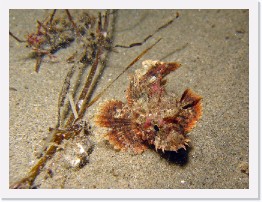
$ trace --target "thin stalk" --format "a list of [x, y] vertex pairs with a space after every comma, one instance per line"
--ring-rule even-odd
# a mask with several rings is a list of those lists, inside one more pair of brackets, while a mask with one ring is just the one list
[[151, 49], [162, 39], [160, 37], [160, 39], [148, 48], [145, 50], [130, 63], [116, 78], [105, 88], [92, 100], [89, 103], [86, 107], [89, 107], [97, 101], [103, 94], [107, 89], [111, 87], [116, 80], [121, 76], [134, 64], [142, 57]]

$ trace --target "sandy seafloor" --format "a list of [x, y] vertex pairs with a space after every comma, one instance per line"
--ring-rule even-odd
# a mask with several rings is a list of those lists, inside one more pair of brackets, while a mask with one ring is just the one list
[[[119, 10], [115, 24], [114, 45], [119, 44], [126, 45], [141, 41], [175, 16], [177, 11], [181, 15], [169, 26], [156, 34], [141, 46], [134, 47], [129, 49], [119, 48], [109, 54], [108, 63], [102, 78], [95, 93], [100, 92], [110, 80], [114, 79], [135, 57], [158, 39], [163, 38], [160, 42], [120, 78], [115, 83], [98, 102], [89, 109], [85, 117], [89, 121], [92, 128], [91, 138], [95, 145], [93, 151], [89, 157], [89, 163], [79, 170], [67, 165], [63, 152], [58, 152], [44, 167], [34, 183], [36, 188], [117, 188], [196, 189], [249, 189], [249, 177], [247, 173], [241, 172], [242, 167], [248, 166], [249, 135], [248, 130], [248, 86], [249, 65], [248, 56], [248, 10]], [[125, 91], [128, 86], [128, 76], [136, 69], [141, 67], [141, 62], [146, 59], [158, 60], [162, 59], [167, 62], [176, 61], [181, 63], [182, 67], [168, 76], [167, 92], [180, 96], [186, 88], [190, 88], [203, 97], [203, 116], [189, 135], [191, 139], [191, 148], [188, 154], [188, 163], [182, 166], [173, 163], [163, 158], [153, 150], [149, 149], [140, 155], [115, 151], [109, 144], [101, 138], [102, 134], [101, 129], [94, 126], [93, 117], [100, 102], [111, 99], [125, 100]], [[59, 93], [66, 74], [71, 64], [66, 63], [65, 59], [71, 55], [67, 49], [57, 52], [57, 63], [48, 62], [48, 57], [45, 58], [38, 74], [34, 72], [35, 59], [25, 59], [30, 52], [25, 46], [10, 38], [9, 93], [10, 130], [9, 137], [10, 159], [9, 163], [10, 171], [10, 185], [25, 176], [32, 166], [38, 161], [36, 153], [40, 150], [44, 143], [43, 138], [47, 137], [49, 127], [54, 127], [57, 119], [57, 102]], [[27, 33], [35, 32], [37, 19], [43, 20], [51, 12], [46, 10], [10, 10], [10, 30], [22, 39]]]

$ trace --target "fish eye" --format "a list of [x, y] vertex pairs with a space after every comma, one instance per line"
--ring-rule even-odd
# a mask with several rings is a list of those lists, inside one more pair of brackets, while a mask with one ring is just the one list
[[158, 126], [156, 125], [154, 125], [154, 130], [157, 132], [160, 130]]

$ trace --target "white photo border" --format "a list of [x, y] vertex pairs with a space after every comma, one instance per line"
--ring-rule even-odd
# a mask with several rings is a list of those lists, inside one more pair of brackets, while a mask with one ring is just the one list
[[[258, 25], [259, 9], [259, 3], [254, 0], [241, 0], [237, 1], [233, 0], [186, 0], [182, 1], [174, 0], [149, 1], [138, 0], [128, 1], [115, 0], [93, 1], [89, 0], [81, 1], [55, 1], [47, 0], [43, 1], [27, 0], [22, 1], [18, 0], [10, 0], [2, 3], [0, 11], [1, 27], [0, 38], [1, 36], [1, 66], [0, 70], [2, 95], [1, 104], [2, 119], [1, 122], [1, 138], [0, 142], [1, 146], [1, 182], [0, 184], [1, 198], [7, 199], [22, 198], [48, 198], [53, 199], [60, 198], [87, 198], [94, 199], [113, 198], [150, 199], [148, 198], [161, 199], [217, 199], [259, 199], [260, 195], [259, 190], [260, 186], [259, 159], [259, 127], [258, 123], [259, 119], [258, 115], [259, 105], [258, 85], [259, 79], [258, 37], [259, 29]], [[153, 9], [243, 9], [249, 9], [249, 163], [250, 167], [249, 178], [249, 189], [160, 189], [115, 189], [111, 190], [101, 189], [87, 189], [83, 190], [79, 189], [61, 190], [56, 189], [48, 190], [41, 189], [35, 190], [19, 190], [9, 189], [9, 107], [9, 92], [8, 88], [9, 84], [9, 38], [8, 34], [9, 26], [9, 9], [42, 9], [44, 8], [60, 8], [81, 9], [85, 8], [94, 9], [118, 9], [122, 8], [131, 9], [140, 9], [144, 8]]]

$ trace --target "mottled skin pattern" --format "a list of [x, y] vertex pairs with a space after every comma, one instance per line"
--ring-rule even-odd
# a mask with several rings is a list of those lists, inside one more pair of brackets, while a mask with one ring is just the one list
[[149, 145], [154, 145], [156, 150], [169, 151], [176, 151], [182, 148], [186, 149], [186, 146], [190, 140], [187, 135], [191, 130], [202, 115], [201, 97], [196, 94], [189, 89], [185, 90], [182, 96], [178, 99], [167, 94], [164, 87], [166, 81], [164, 77], [173, 71], [179, 68], [180, 64], [175, 62], [169, 63], [165, 63], [158, 61], [147, 60], [142, 63], [143, 67], [135, 72], [135, 74], [131, 77], [130, 84], [127, 91], [127, 103], [115, 100], [108, 101], [101, 105], [100, 110], [95, 119], [96, 125], [109, 128], [109, 131], [105, 134], [105, 138], [113, 145], [115, 149], [125, 151], [129, 150], [135, 153], [141, 153], [148, 148]]

